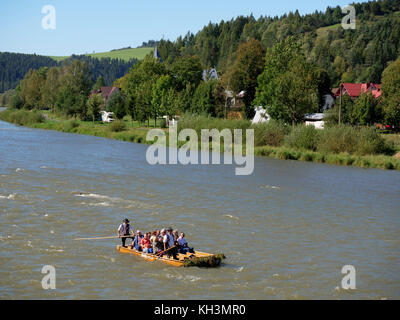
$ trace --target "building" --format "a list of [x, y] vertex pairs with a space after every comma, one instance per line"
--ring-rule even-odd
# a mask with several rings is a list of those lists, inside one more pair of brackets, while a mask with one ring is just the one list
[[314, 113], [312, 114], [306, 114], [304, 118], [305, 122], [305, 125], [309, 125], [313, 126], [317, 129], [324, 129], [325, 121], [324, 122], [325, 114], [323, 113]]
[[262, 106], [260, 106], [255, 108], [255, 115], [252, 121], [252, 124], [259, 124], [263, 123], [268, 122], [272, 119], [271, 118], [266, 111]]
[[158, 46], [156, 46], [154, 52], [154, 58], [158, 60], [160, 61], [158, 62], [163, 62], [162, 58], [161, 57], [160, 53], [158, 49]]
[[101, 94], [105, 101], [105, 104], [107, 104], [113, 94], [120, 91], [120, 89], [116, 87], [101, 87], [101, 88], [92, 92], [92, 96], [94, 94]]
[[218, 74], [216, 69], [214, 68], [210, 69], [207, 69], [203, 70], [203, 80], [204, 82], [212, 80], [219, 80]]
[[375, 98], [378, 98], [382, 96], [381, 84], [367, 83], [343, 83], [339, 88], [335, 88], [333, 91], [335, 98], [342, 96], [347, 95], [354, 99], [359, 97], [362, 93], [366, 93], [370, 92]]

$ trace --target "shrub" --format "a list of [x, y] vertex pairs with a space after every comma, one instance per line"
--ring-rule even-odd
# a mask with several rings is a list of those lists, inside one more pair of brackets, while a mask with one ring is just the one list
[[299, 125], [293, 129], [289, 135], [285, 139], [285, 144], [290, 147], [316, 151], [318, 142], [320, 133], [315, 127], [311, 126]]
[[256, 146], [264, 146], [268, 145], [273, 146], [282, 146], [285, 136], [289, 131], [288, 127], [281, 123], [277, 121], [272, 120], [266, 123], [255, 125], [252, 128], [254, 129], [255, 143]]
[[19, 125], [23, 126], [26, 125], [31, 125], [36, 123], [40, 123], [44, 121], [44, 118], [42, 114], [36, 111], [19, 110], [11, 109], [9, 110], [3, 111], [1, 114], [1, 118], [6, 121]]
[[[232, 135], [234, 129], [240, 129], [244, 130], [249, 129], [251, 125], [250, 121], [244, 120], [227, 120], [201, 115], [185, 114], [178, 122], [178, 131], [181, 131], [183, 129], [194, 129], [197, 133], [200, 138], [201, 136], [201, 130], [204, 129], [210, 129], [208, 130], [216, 129], [220, 131], [224, 129], [228, 129], [232, 131]], [[244, 139], [245, 137], [245, 133], [243, 133]]]
[[318, 151], [330, 153], [346, 153], [362, 155], [372, 154], [389, 153], [393, 151], [386, 145], [384, 140], [380, 134], [376, 132], [375, 128], [366, 127], [358, 129], [348, 126], [332, 126], [334, 127], [327, 128], [321, 132], [321, 137], [318, 144]]
[[160, 125], [160, 127], [165, 129], [166, 127], [167, 129], [167, 124], [166, 119], [162, 119]]
[[70, 131], [71, 131], [76, 128], [80, 126], [79, 125], [78, 121], [74, 120], [71, 120], [67, 121], [64, 125], [64, 130], [69, 132]]
[[358, 140], [356, 153], [361, 155], [374, 154], [385, 153], [388, 149], [385, 144], [385, 142], [381, 135], [373, 128], [367, 127], [369, 128], [362, 128], [358, 133]]
[[328, 153], [336, 153], [336, 154], [344, 152], [352, 153], [356, 152], [357, 148], [357, 131], [353, 127], [347, 126], [334, 126], [326, 128], [322, 131], [320, 135], [320, 139], [317, 146], [318, 151]]
[[109, 126], [109, 130], [112, 132], [121, 132], [125, 130], [126, 129], [125, 122], [121, 120], [115, 120], [117, 121], [113, 121]]

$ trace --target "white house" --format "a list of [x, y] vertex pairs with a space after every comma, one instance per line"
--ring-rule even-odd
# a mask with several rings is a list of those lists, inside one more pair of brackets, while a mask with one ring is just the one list
[[110, 123], [114, 121], [114, 113], [112, 112], [101, 111], [100, 113], [101, 115], [102, 121], [106, 123]]
[[258, 124], [268, 122], [272, 119], [271, 118], [267, 113], [265, 109], [261, 106], [255, 108], [255, 112], [256, 112], [255, 116], [252, 121], [252, 124]]
[[304, 119], [306, 125], [311, 125], [315, 127], [317, 129], [324, 129], [325, 121], [324, 122], [325, 114], [323, 113], [315, 113], [311, 114], [306, 114]]

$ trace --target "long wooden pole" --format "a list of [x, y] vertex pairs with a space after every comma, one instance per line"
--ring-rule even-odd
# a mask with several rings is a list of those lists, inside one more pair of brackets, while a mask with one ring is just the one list
[[161, 255], [173, 249], [174, 248], [176, 248], [176, 246], [174, 246], [162, 252], [155, 254], [157, 256]]
[[120, 236], [122, 237], [115, 236], [112, 236], [108, 237], [104, 237], [88, 238], [78, 238], [74, 239], [74, 241], [78, 241], [91, 240], [99, 240], [112, 239], [127, 238], [131, 238], [134, 236]]

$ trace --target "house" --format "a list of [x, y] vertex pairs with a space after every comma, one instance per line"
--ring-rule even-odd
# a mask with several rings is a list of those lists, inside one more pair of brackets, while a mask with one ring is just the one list
[[113, 94], [119, 91], [120, 91], [120, 89], [116, 87], [112, 87], [108, 86], [110, 87], [102, 87], [99, 89], [92, 92], [92, 95], [97, 94], [101, 94], [105, 101], [105, 104], [107, 104]]
[[206, 82], [212, 80], [217, 80], [219, 79], [218, 74], [215, 68], [211, 68], [211, 69], [208, 70], [208, 69], [203, 70], [203, 81]]
[[102, 121], [106, 123], [110, 123], [114, 121], [114, 114], [113, 112], [101, 111], [100, 113]]
[[341, 94], [342, 96], [346, 95], [350, 96], [352, 98], [358, 98], [362, 93], [366, 93], [371, 92], [372, 95], [376, 98], [378, 98], [382, 96], [381, 86], [380, 84], [368, 83], [344, 83], [338, 88], [334, 89], [334, 95], [337, 99]]
[[324, 122], [325, 114], [323, 113], [313, 113], [311, 114], [306, 114], [304, 118], [305, 122], [305, 125], [309, 125], [313, 126], [317, 129], [324, 129], [325, 121]]
[[263, 123], [268, 122], [272, 119], [271, 118], [263, 107], [259, 106], [260, 107], [256, 107], [255, 110], [256, 113], [252, 121], [252, 124], [259, 124]]

